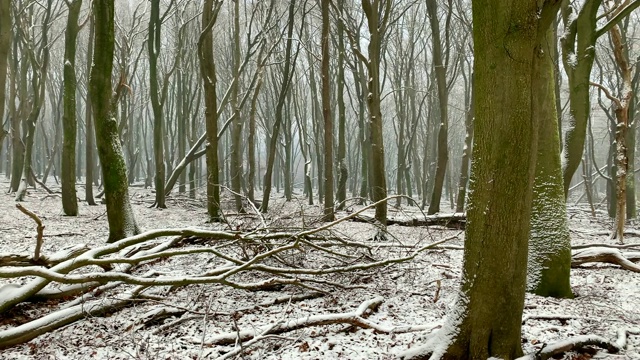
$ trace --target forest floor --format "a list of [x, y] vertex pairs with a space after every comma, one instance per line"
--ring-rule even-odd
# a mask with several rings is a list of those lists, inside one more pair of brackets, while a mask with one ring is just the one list
[[[430, 332], [442, 324], [454, 300], [460, 276], [464, 233], [459, 230], [436, 226], [420, 227], [389, 226], [385, 244], [399, 244], [395, 246], [378, 247], [373, 239], [378, 230], [371, 224], [347, 221], [336, 225], [336, 230], [353, 241], [366, 242], [374, 249], [372, 257], [376, 259], [407, 254], [416, 247], [457, 235], [457, 239], [447, 242], [448, 248], [422, 252], [412, 261], [362, 271], [347, 281], [359, 288], [339, 289], [317, 298], [260, 306], [255, 304], [303, 293], [298, 287], [286, 286], [270, 291], [247, 291], [218, 284], [192, 285], [175, 288], [159, 288], [156, 300], [137, 301], [124, 308], [99, 317], [89, 317], [38, 337], [30, 342], [0, 351], [0, 359], [186, 359], [217, 358], [240, 346], [245, 346], [240, 357], [252, 359], [392, 359], [405, 349], [423, 343]], [[614, 265], [596, 264], [573, 269], [571, 279], [575, 299], [555, 299], [526, 295], [522, 340], [525, 353], [535, 352], [546, 344], [583, 334], [595, 334], [615, 341], [618, 328], [640, 327], [640, 276]], [[43, 254], [50, 254], [70, 245], [83, 244], [93, 247], [104, 245], [108, 232], [105, 205], [90, 206], [81, 201], [78, 217], [63, 216], [59, 195], [50, 195], [40, 188], [30, 189], [23, 206], [37, 214], [45, 224]], [[149, 208], [155, 198], [151, 190], [133, 187], [130, 196], [139, 225], [145, 230], [190, 227], [227, 230], [246, 227], [249, 217], [228, 215], [228, 224], [208, 224], [204, 202], [178, 196], [167, 199], [168, 209]], [[252, 344], [208, 345], [206, 340], [216, 335], [250, 330], [261, 331], [283, 321], [311, 319], [315, 316], [354, 312], [363, 302], [382, 296], [383, 302], [366, 319], [382, 326], [427, 325], [427, 330], [403, 333], [386, 333], [345, 324], [335, 324], [307, 327], [268, 337]], [[12, 195], [7, 194], [8, 184], [4, 179], [0, 181], [0, 253], [28, 254], [33, 252], [36, 236], [36, 224], [16, 208]], [[572, 244], [615, 243], [607, 235], [612, 225], [603, 211], [593, 219], [586, 207], [569, 206]], [[318, 226], [321, 207], [307, 205], [299, 193], [299, 199], [287, 203], [276, 193], [272, 209], [266, 219], [270, 227]], [[25, 303], [0, 316], [0, 331], [37, 318], [65, 306], [63, 301], [50, 301], [45, 303]], [[198, 257], [179, 257], [144, 265], [141, 273], [149, 269], [174, 274], [187, 274], [207, 266], [207, 254]], [[600, 351], [593, 358], [640, 359], [640, 336], [630, 336], [627, 350], [616, 356]], [[390, 216], [418, 213], [417, 208], [404, 205], [401, 210], [390, 206]], [[151, 322], [152, 314], [159, 309], [176, 310], [175, 315]], [[99, 296], [117, 298], [123, 290], [105, 292]], [[227, 197], [223, 207], [230, 209], [233, 203]], [[627, 242], [640, 242], [638, 238], [628, 237]], [[11, 280], [0, 279], [0, 287]], [[79, 198], [85, 197], [80, 186]], [[318, 270], [325, 265], [316, 263]]]

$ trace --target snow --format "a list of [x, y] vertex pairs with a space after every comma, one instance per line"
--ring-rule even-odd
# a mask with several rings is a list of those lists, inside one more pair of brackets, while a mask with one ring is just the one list
[[[412, 261], [384, 268], [361, 272], [353, 284], [360, 288], [338, 290], [322, 297], [270, 305], [254, 306], [281, 297], [304, 293], [300, 289], [286, 287], [278, 291], [245, 291], [217, 284], [188, 286], [175, 289], [163, 286], [145, 292], [156, 300], [138, 302], [102, 317], [92, 316], [43, 335], [27, 343], [3, 350], [0, 359], [54, 358], [59, 359], [120, 359], [217, 358], [235, 349], [235, 345], [205, 345], [216, 337], [235, 332], [259, 332], [278, 323], [289, 324], [302, 319], [333, 319], [337, 314], [354, 312], [363, 302], [382, 297], [382, 304], [365, 319], [386, 328], [407, 325], [422, 325], [428, 330], [405, 333], [386, 333], [336, 324], [303, 328], [256, 342], [245, 353], [246, 359], [390, 359], [402, 354], [418, 353], [421, 345], [435, 347], [440, 351], [455, 337], [465, 296], [458, 294], [462, 251], [452, 249], [423, 252]], [[576, 299], [551, 299], [528, 294], [525, 301], [522, 332], [524, 353], [536, 352], [544, 346], [576, 336], [596, 335], [621, 343], [620, 331], [638, 329], [640, 322], [640, 276], [608, 264], [595, 264], [572, 269], [572, 285]], [[104, 245], [108, 232], [104, 205], [92, 206], [80, 202], [80, 215], [76, 218], [63, 216], [59, 197], [46, 196], [45, 191], [30, 189], [23, 206], [41, 216], [46, 227], [42, 254], [49, 255], [84, 243], [93, 249]], [[147, 207], [155, 200], [151, 190], [132, 188], [130, 194], [138, 223], [146, 229], [190, 227], [213, 230], [227, 230], [207, 222], [206, 210], [200, 202], [178, 197], [167, 198], [168, 209], [161, 211]], [[94, 306], [123, 300], [135, 287], [119, 286], [99, 294], [91, 294], [69, 302], [25, 303], [9, 311], [0, 325], [0, 331], [16, 331], [18, 325], [37, 326], [72, 315], [79, 308], [85, 311]], [[0, 228], [4, 231], [0, 241], [0, 253], [31, 253], [35, 244], [35, 224], [14, 208], [12, 197], [6, 193], [8, 183], [2, 178], [0, 187]], [[406, 254], [409, 250], [395, 245], [420, 247], [459, 232], [441, 227], [411, 228], [393, 225], [389, 227], [389, 243], [371, 243], [371, 254], [377, 257]], [[584, 205], [569, 207], [569, 223], [573, 245], [606, 242], [611, 223], [603, 211], [593, 220]], [[211, 254], [194, 254], [152, 262], [131, 275], [141, 277], [152, 273], [166, 276], [187, 276], [213, 268]], [[299, 209], [304, 208], [305, 221], [313, 224], [313, 216], [322, 212], [321, 206], [306, 206], [302, 194], [296, 193], [300, 200], [287, 203], [277, 199], [272, 207], [283, 216], [267, 218], [283, 229], [295, 226], [302, 220]], [[370, 224], [349, 222], [339, 225], [336, 230], [353, 241], [365, 241], [377, 232]], [[628, 334], [625, 358], [640, 358], [640, 336]], [[30, 283], [34, 278], [27, 276], [14, 284], [0, 278], [0, 299], [13, 293], [18, 285]], [[405, 207], [402, 211], [389, 207], [390, 216], [413, 216], [419, 212], [416, 208]], [[229, 227], [241, 226], [246, 219], [229, 217]], [[461, 247], [464, 242], [456, 240], [445, 245]], [[639, 242], [633, 235], [628, 235], [627, 242]], [[233, 207], [230, 196], [222, 206]], [[165, 312], [172, 316], [151, 320]], [[638, 224], [632, 221], [627, 230], [633, 230]], [[440, 296], [434, 301], [437, 290]]]

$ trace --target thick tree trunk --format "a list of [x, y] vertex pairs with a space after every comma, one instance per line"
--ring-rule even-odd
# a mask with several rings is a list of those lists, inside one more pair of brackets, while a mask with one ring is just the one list
[[82, 4], [82, 0], [75, 0], [69, 4], [69, 13], [67, 21], [67, 26], [65, 34], [65, 52], [64, 57], [65, 61], [64, 72], [64, 112], [62, 120], [63, 124], [63, 138], [61, 175], [62, 204], [65, 215], [74, 216], [78, 215], [78, 208], [76, 190], [76, 177], [75, 173], [76, 165], [76, 144], [77, 130], [76, 107], [76, 82], [75, 69], [76, 41], [79, 29], [78, 23], [79, 15]]
[[544, 2], [539, 9], [537, 0], [505, 2], [501, 0], [479, 0], [473, 2], [474, 67], [476, 93], [475, 154], [472, 165], [462, 277], [458, 299], [440, 332], [423, 347], [407, 352], [404, 358], [421, 358], [433, 354], [432, 359], [486, 359], [492, 357], [506, 359], [513, 359], [522, 355], [521, 338], [521, 322], [526, 284], [527, 251], [537, 144], [538, 119], [533, 114], [532, 94], [533, 64], [537, 46], [556, 14], [557, 8], [553, 2]]
[[568, 298], [574, 297], [570, 286], [571, 244], [566, 213], [566, 204], [564, 194], [562, 173], [560, 163], [560, 145], [555, 104], [555, 81], [553, 73], [553, 50], [551, 46], [553, 33], [550, 28], [540, 46], [541, 53], [537, 55], [534, 61], [533, 86], [533, 116], [538, 118], [539, 129], [538, 134], [539, 139], [537, 152], [536, 169], [533, 191], [533, 205], [531, 217], [531, 229], [529, 241], [527, 280], [527, 289], [537, 295]]
[[94, 54], [89, 83], [89, 93], [95, 119], [95, 127], [98, 150], [102, 170], [108, 221], [109, 225], [109, 237], [107, 242], [113, 242], [140, 233], [129, 199], [127, 171], [118, 133], [117, 123], [113, 116], [111, 78], [113, 64], [114, 46], [114, 0], [97, 0], [93, 2], [95, 21]]

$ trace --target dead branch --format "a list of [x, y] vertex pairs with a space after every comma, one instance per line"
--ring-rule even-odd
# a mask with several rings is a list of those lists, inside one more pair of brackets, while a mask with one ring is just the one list
[[133, 291], [124, 295], [123, 299], [103, 299], [82, 303], [47, 315], [35, 321], [32, 321], [19, 326], [2, 331], [0, 331], [0, 349], [2, 349], [23, 343], [31, 340], [41, 335], [69, 324], [88, 316], [97, 316], [114, 309], [121, 308], [129, 304], [131, 300], [135, 298], [145, 287], [139, 287]]
[[528, 320], [557, 320], [562, 322], [566, 322], [567, 320], [578, 319], [584, 319], [584, 317], [580, 317], [568, 315], [550, 314], [541, 314], [539, 315], [528, 315], [524, 317], [523, 316], [522, 322], [523, 326]]
[[[418, 218], [394, 218], [392, 217], [387, 219], [387, 225], [395, 225], [411, 227], [422, 226], [444, 226], [448, 228], [459, 229], [464, 229], [466, 224], [466, 215], [463, 213], [455, 213], [451, 214], [446, 214], [428, 215]], [[375, 223], [375, 219], [373, 217], [362, 214], [353, 218], [353, 221], [358, 222], [371, 223]]]
[[546, 346], [538, 352], [518, 358], [517, 360], [546, 360], [563, 353], [574, 350], [578, 350], [588, 346], [596, 346], [605, 349], [610, 353], [617, 353], [621, 350], [616, 344], [602, 337], [595, 335], [582, 335], [569, 338], [565, 340]]
[[572, 252], [572, 267], [576, 267], [583, 264], [597, 262], [608, 263], [621, 266], [624, 269], [636, 272], [640, 272], [640, 267], [628, 259], [623, 256], [619, 249], [600, 247], [589, 248]]
[[[368, 313], [375, 311], [384, 300], [381, 296], [364, 302], [354, 311], [345, 313], [318, 315], [309, 316], [287, 321], [283, 321], [269, 326], [262, 330], [246, 330], [216, 335], [208, 339], [203, 343], [206, 345], [216, 345], [233, 344], [237, 341], [247, 341], [259, 335], [267, 335], [280, 334], [308, 327], [335, 324], [347, 324], [358, 327], [373, 330], [384, 333], [403, 333], [427, 330], [436, 328], [440, 325], [431, 324], [427, 325], [411, 325], [389, 326], [379, 324], [366, 319]], [[191, 339], [195, 343], [201, 343], [201, 339]]]
[[19, 210], [25, 214], [30, 217], [36, 222], [37, 226], [37, 240], [35, 249], [34, 254], [34, 261], [38, 261], [40, 257], [40, 252], [42, 244], [43, 238], [44, 226], [40, 218], [34, 213], [25, 208], [19, 203], [15, 205]]

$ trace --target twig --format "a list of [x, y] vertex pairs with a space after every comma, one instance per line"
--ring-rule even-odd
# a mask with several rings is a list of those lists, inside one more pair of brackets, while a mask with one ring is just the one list
[[25, 208], [19, 203], [15, 205], [19, 210], [25, 214], [30, 217], [36, 222], [37, 226], [37, 240], [35, 249], [34, 254], [34, 261], [38, 261], [40, 257], [40, 251], [42, 246], [43, 238], [44, 225], [42, 223], [41, 219], [34, 213]]

